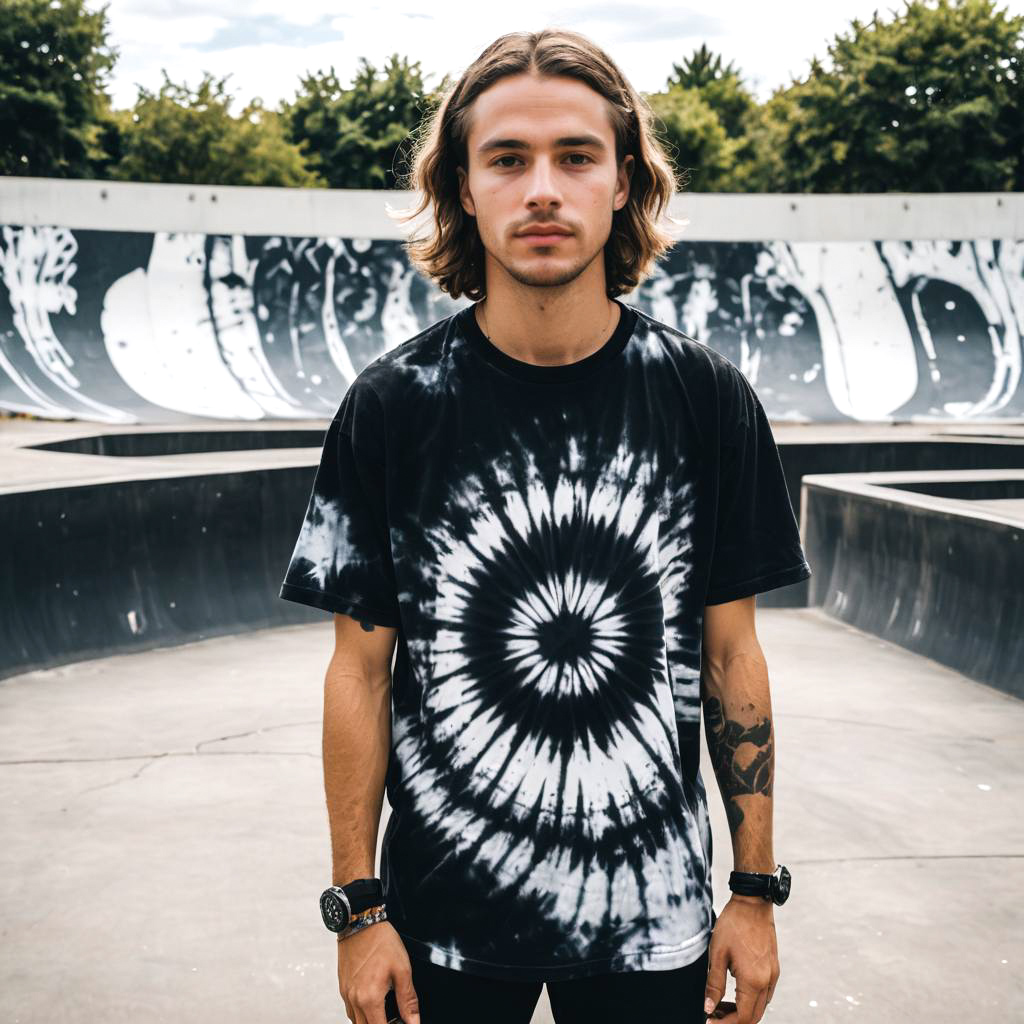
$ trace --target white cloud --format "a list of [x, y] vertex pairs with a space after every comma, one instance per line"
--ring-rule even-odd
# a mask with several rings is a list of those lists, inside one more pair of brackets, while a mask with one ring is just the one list
[[[827, 44], [855, 18], [891, 17], [889, 8], [873, 0], [821, 4], [819, 0], [780, 0], [768, 6], [757, 0], [718, 0], [713, 7], [687, 8], [667, 0], [646, 0], [638, 4], [582, 3], [552, 8], [532, 0], [518, 2], [512, 10], [462, 0], [437, 6], [411, 0], [367, 4], [354, 13], [339, 14], [335, 0], [254, 0], [241, 9], [231, 0], [110, 0], [107, 10], [113, 42], [121, 51], [113, 76], [114, 105], [126, 107], [135, 100], [137, 82], [154, 89], [160, 84], [160, 68], [165, 66], [173, 80], [196, 83], [205, 69], [220, 77], [230, 72], [229, 86], [242, 101], [259, 94], [269, 105], [292, 95], [301, 74], [333, 65], [344, 83], [349, 81], [363, 56], [380, 68], [393, 52], [420, 62], [432, 85], [447, 71], [456, 76], [498, 35], [512, 30], [535, 30], [551, 23], [579, 29], [608, 51], [637, 89], [650, 92], [662, 89], [672, 67], [704, 42], [714, 51], [735, 62], [760, 99], [807, 72], [812, 55], [827, 61]], [[1024, 0], [1005, 0], [999, 6], [1014, 14], [1024, 13]], [[332, 31], [341, 37], [316, 43], [317, 36]]]

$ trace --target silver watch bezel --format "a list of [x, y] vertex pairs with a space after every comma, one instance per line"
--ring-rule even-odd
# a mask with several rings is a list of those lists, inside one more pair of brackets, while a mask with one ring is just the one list
[[331, 927], [330, 923], [324, 920], [324, 924], [328, 929], [336, 934], [341, 932], [351, 924], [353, 916], [350, 900], [342, 887], [332, 885], [327, 887], [321, 895], [321, 911], [323, 896], [329, 893], [336, 895], [344, 905], [346, 913], [346, 920], [340, 928], [335, 928]]

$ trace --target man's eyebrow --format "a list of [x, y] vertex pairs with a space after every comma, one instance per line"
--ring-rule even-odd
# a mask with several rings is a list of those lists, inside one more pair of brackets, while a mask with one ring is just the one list
[[[554, 145], [559, 148], [566, 147], [578, 147], [589, 146], [602, 151], [606, 149], [605, 143], [597, 136], [586, 134], [575, 136], [567, 136], [556, 139]], [[477, 152], [484, 153], [498, 149], [504, 149], [527, 150], [531, 148], [529, 144], [523, 140], [511, 138], [497, 138], [486, 141], [479, 146]]]

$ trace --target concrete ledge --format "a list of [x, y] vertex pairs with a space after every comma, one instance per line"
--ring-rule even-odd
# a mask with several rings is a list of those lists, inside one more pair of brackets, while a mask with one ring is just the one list
[[1024, 696], [1024, 469], [809, 475], [802, 480], [801, 511], [805, 548], [815, 573], [809, 582], [809, 602], [835, 617], [1013, 695]]
[[[148, 649], [272, 626], [330, 618], [326, 613], [278, 599], [277, 592], [305, 510], [327, 422], [231, 424], [211, 420], [171, 427], [16, 420], [5, 423], [0, 440], [0, 522], [11, 553], [0, 583], [0, 677], [100, 656]], [[972, 435], [916, 425], [869, 427], [779, 424], [775, 430], [794, 508], [800, 508], [801, 480], [832, 481], [833, 490], [856, 489], [857, 475], [816, 476], [823, 466], [863, 474], [880, 468], [901, 470], [891, 486], [867, 491], [877, 503], [947, 502], [957, 512], [964, 502], [895, 490], [896, 482], [939, 481], [943, 470], [965, 470], [956, 480], [1004, 479], [1012, 469], [1024, 473], [1024, 439], [1019, 428], [1006, 428], [1010, 436]], [[826, 505], [817, 505], [801, 514], [809, 560], [824, 583], [842, 579], [834, 564], [838, 527], [817, 523]], [[821, 602], [808, 593], [812, 579], [758, 596], [759, 608], [793, 608]], [[933, 572], [922, 563], [907, 572]], [[994, 517], [1011, 511], [997, 505]], [[1000, 501], [987, 491], [978, 498]]]
[[[6, 224], [50, 225], [110, 231], [169, 231], [327, 236], [374, 239], [400, 239], [428, 224], [430, 211], [404, 226], [387, 212], [413, 208], [420, 198], [416, 191], [167, 184], [18, 177], [0, 178], [0, 204]], [[678, 237], [691, 241], [758, 241], [769, 238], [785, 241], [893, 240], [998, 237], [1024, 237], [1024, 195], [1012, 192], [955, 193], [795, 194], [705, 193], [679, 192], [670, 199], [669, 216], [688, 222], [677, 229]]]
[[329, 614], [279, 600], [277, 594], [312, 487], [315, 465], [134, 479], [0, 494], [0, 527], [8, 547], [0, 583], [0, 679], [30, 668], [44, 668], [111, 654], [144, 650], [273, 626], [329, 619]]

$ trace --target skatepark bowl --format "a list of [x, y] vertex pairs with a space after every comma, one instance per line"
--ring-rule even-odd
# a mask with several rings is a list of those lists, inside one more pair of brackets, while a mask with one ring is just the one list
[[[333, 648], [332, 614], [278, 598], [330, 419], [349, 381], [370, 359], [457, 308], [411, 271], [382, 204], [409, 205], [406, 194], [0, 179], [0, 409], [34, 418], [0, 418], [0, 519], [4, 540], [0, 661], [6, 955], [0, 968], [0, 1010], [5, 1021], [94, 1022], [343, 1020], [333, 939], [323, 927], [316, 901], [331, 872], [321, 759], [323, 676]], [[782, 978], [763, 1019], [790, 1022], [1024, 1020], [1024, 758], [1024, 383], [1024, 196], [676, 196], [689, 228], [656, 275], [624, 300], [723, 352], [749, 375], [770, 416], [813, 577], [758, 596], [758, 634], [771, 675], [776, 754], [774, 855], [793, 872], [793, 897], [775, 912]], [[717, 910], [726, 904], [731, 863], [728, 824], [702, 739], [715, 853], [711, 866]], [[533, 1021], [552, 1021], [544, 994]], [[385, 800], [377, 851], [391, 810]]]

